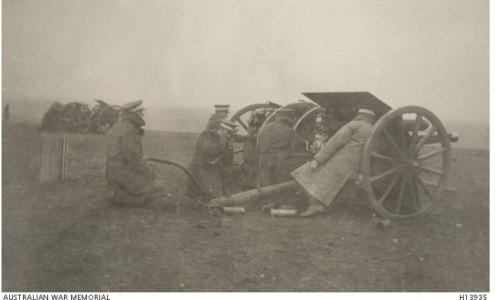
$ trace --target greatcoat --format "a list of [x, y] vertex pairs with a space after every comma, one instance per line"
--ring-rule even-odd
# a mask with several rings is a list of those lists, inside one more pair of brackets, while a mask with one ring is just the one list
[[144, 161], [141, 141], [144, 131], [141, 127], [145, 124], [144, 120], [138, 115], [132, 112], [128, 112], [123, 114], [122, 118], [111, 128], [107, 135], [108, 144], [107, 145], [106, 168], [106, 178], [109, 188], [114, 192], [113, 199], [116, 203], [127, 205], [141, 205], [148, 201], [151, 197], [154, 190], [154, 179], [155, 175], [152, 169]]
[[[233, 165], [231, 161], [232, 151], [230, 142], [221, 136], [214, 130], [205, 130], [200, 135], [197, 140], [194, 154], [189, 168], [192, 174], [201, 186], [202, 190], [209, 194], [210, 197], [219, 197], [223, 195], [225, 191], [225, 187], [229, 185], [239, 177], [242, 171], [238, 165]], [[190, 197], [199, 196], [200, 194], [193, 186], [190, 182], [187, 183], [186, 195]]]
[[258, 138], [258, 151], [257, 155], [259, 159], [258, 164], [258, 186], [266, 186], [275, 184], [290, 180], [290, 173], [305, 161], [305, 157], [299, 156], [294, 153], [295, 144], [299, 142], [305, 142], [292, 130], [289, 118], [279, 117], [276, 120], [265, 125]]
[[365, 143], [371, 135], [373, 124], [373, 117], [363, 114], [359, 114], [356, 118], [342, 127], [335, 135], [331, 137], [313, 158], [318, 162], [318, 169], [312, 170], [309, 163], [303, 165], [291, 173], [296, 182], [303, 188], [306, 193], [326, 206], [330, 205], [338, 193], [344, 186], [348, 179], [356, 176]]

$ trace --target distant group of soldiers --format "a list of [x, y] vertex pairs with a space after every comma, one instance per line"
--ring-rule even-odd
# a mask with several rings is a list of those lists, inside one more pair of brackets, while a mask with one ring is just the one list
[[[306, 196], [307, 208], [300, 216], [311, 216], [324, 211], [333, 201], [342, 188], [357, 172], [358, 164], [365, 142], [370, 135], [375, 119], [375, 113], [369, 108], [360, 108], [355, 118], [349, 122], [328, 122], [333, 114], [319, 114], [316, 119], [316, 131], [310, 146], [291, 128], [298, 116], [293, 108], [279, 108], [271, 121], [264, 124], [263, 130], [259, 133], [259, 128], [268, 116], [262, 111], [254, 111], [251, 116], [250, 125], [247, 135], [237, 134], [237, 124], [227, 120], [230, 105], [215, 105], [215, 111], [209, 119], [203, 132], [199, 135], [189, 169], [200, 186], [201, 192], [190, 181], [186, 189], [186, 195], [190, 197], [204, 196], [202, 191], [210, 198], [220, 197], [237, 189], [228, 190], [234, 185], [242, 185], [235, 188], [263, 187], [291, 180], [296, 181]], [[145, 123], [141, 100], [122, 105], [119, 120], [109, 131], [106, 167], [106, 177], [115, 203], [127, 205], [142, 205], [161, 196], [160, 188], [154, 183], [155, 175], [151, 167], [145, 163], [141, 141], [144, 131], [142, 127]], [[234, 143], [244, 143], [243, 164], [239, 165], [234, 163]], [[304, 143], [314, 156], [303, 155], [294, 148]]]

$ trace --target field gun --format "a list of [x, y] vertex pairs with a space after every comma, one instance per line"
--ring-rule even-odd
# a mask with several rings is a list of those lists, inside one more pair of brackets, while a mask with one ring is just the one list
[[[296, 116], [292, 129], [306, 141], [306, 148], [295, 147], [311, 157], [308, 145], [312, 144], [316, 132], [315, 121], [320, 114], [330, 114], [336, 125], [341, 126], [354, 118], [360, 106], [366, 106], [375, 112], [377, 119], [370, 137], [366, 143], [360, 161], [358, 176], [359, 187], [364, 190], [368, 200], [376, 211], [383, 216], [401, 218], [414, 216], [424, 213], [445, 191], [451, 163], [451, 142], [455, 142], [459, 139], [456, 133], [448, 133], [439, 118], [429, 110], [418, 106], [407, 106], [393, 109], [369, 92], [325, 92], [321, 93], [303, 93], [310, 101], [301, 100], [278, 108], [269, 113], [257, 133], [258, 137], [267, 124], [275, 119], [276, 115], [286, 107], [296, 110]], [[232, 205], [247, 202], [297, 188], [297, 183], [288, 181], [277, 185], [259, 188], [211, 200], [210, 206]], [[248, 123], [249, 113], [263, 106], [263, 103], [246, 107], [234, 115], [230, 120], [238, 123], [241, 130], [249, 131]], [[242, 149], [243, 145], [237, 145], [238, 151], [246, 158], [246, 152], [254, 149]], [[236, 157], [238, 163], [244, 164], [242, 158]], [[259, 146], [257, 141], [254, 150]]]
[[[424, 213], [446, 190], [451, 161], [451, 142], [455, 142], [459, 139], [456, 133], [448, 133], [439, 118], [429, 110], [418, 106], [407, 106], [393, 109], [369, 92], [346, 92], [328, 93], [303, 93], [310, 101], [302, 100], [283, 106], [272, 103], [260, 103], [247, 106], [236, 113], [230, 120], [239, 124], [240, 133], [251, 137], [249, 143], [243, 142], [235, 144], [236, 152], [235, 162], [246, 168], [250, 167], [252, 171], [248, 175], [257, 175], [257, 160], [258, 138], [268, 123], [274, 121], [277, 114], [288, 108], [295, 112], [292, 128], [305, 141], [305, 145], [296, 145], [292, 149], [299, 149], [302, 155], [309, 159], [316, 153], [308, 146], [313, 143], [317, 129], [315, 122], [320, 114], [327, 114], [337, 128], [350, 121], [355, 117], [360, 106], [366, 106], [376, 114], [376, 120], [371, 134], [366, 143], [360, 160], [358, 174], [354, 180], [376, 212], [383, 216], [393, 218], [402, 218], [414, 216]], [[260, 187], [215, 199], [203, 191], [196, 179], [184, 168], [179, 166], [186, 173], [193, 184], [202, 195], [201, 202], [210, 208], [237, 205], [284, 193], [298, 188], [296, 181], [288, 181], [270, 186]], [[158, 159], [149, 160], [178, 166], [173, 162]]]

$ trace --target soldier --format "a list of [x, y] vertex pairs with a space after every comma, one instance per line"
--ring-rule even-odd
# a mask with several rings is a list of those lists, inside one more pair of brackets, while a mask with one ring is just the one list
[[146, 204], [157, 197], [157, 188], [154, 183], [155, 175], [151, 167], [146, 164], [143, 155], [142, 145], [141, 141], [144, 131], [141, 127], [145, 125], [143, 109], [138, 107], [143, 103], [139, 100], [122, 105], [120, 119], [110, 130], [108, 134], [108, 142], [106, 162], [106, 179], [109, 187], [113, 193], [112, 202], [119, 205], [132, 206], [138, 206]]
[[230, 105], [226, 104], [216, 104], [215, 106], [214, 104], [215, 111], [210, 117], [206, 126], [206, 129], [213, 129], [217, 127], [220, 123], [221, 120], [225, 120], [226, 119], [229, 112], [229, 109]]
[[259, 157], [258, 168], [259, 175], [258, 182], [258, 186], [266, 186], [275, 184], [290, 180], [290, 172], [292, 171], [303, 162], [305, 158], [295, 155], [294, 150], [294, 145], [299, 142], [305, 143], [295, 132], [292, 128], [296, 110], [288, 108], [284, 108], [277, 111], [275, 116], [275, 120], [265, 125], [264, 129], [260, 133], [258, 137], [258, 159]]
[[[226, 120], [222, 120], [214, 127], [203, 131], [198, 138], [196, 145], [196, 150], [193, 156], [190, 166], [190, 170], [193, 175], [198, 181], [204, 191], [208, 193], [210, 197], [219, 197], [224, 195], [227, 187], [237, 180], [241, 176], [242, 172], [239, 165], [233, 165], [232, 158], [233, 154], [232, 141], [236, 128], [235, 124]], [[190, 197], [200, 196], [199, 194], [189, 182], [186, 191], [186, 195]]]
[[311, 216], [324, 211], [332, 202], [349, 179], [357, 176], [358, 166], [366, 140], [370, 137], [375, 119], [375, 113], [369, 109], [361, 108], [358, 112], [357, 116], [350, 122], [345, 125], [332, 137], [328, 141], [319, 151], [315, 156], [313, 160], [305, 164], [291, 173], [296, 182], [300, 185], [309, 197], [309, 208], [300, 215], [304, 217]]

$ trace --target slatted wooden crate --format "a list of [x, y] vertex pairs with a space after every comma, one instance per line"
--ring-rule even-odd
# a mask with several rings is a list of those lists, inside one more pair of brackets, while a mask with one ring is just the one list
[[62, 134], [44, 133], [42, 137], [41, 165], [40, 170], [40, 183], [52, 183], [65, 180], [67, 178], [68, 168], [68, 152], [69, 152], [67, 136]]

